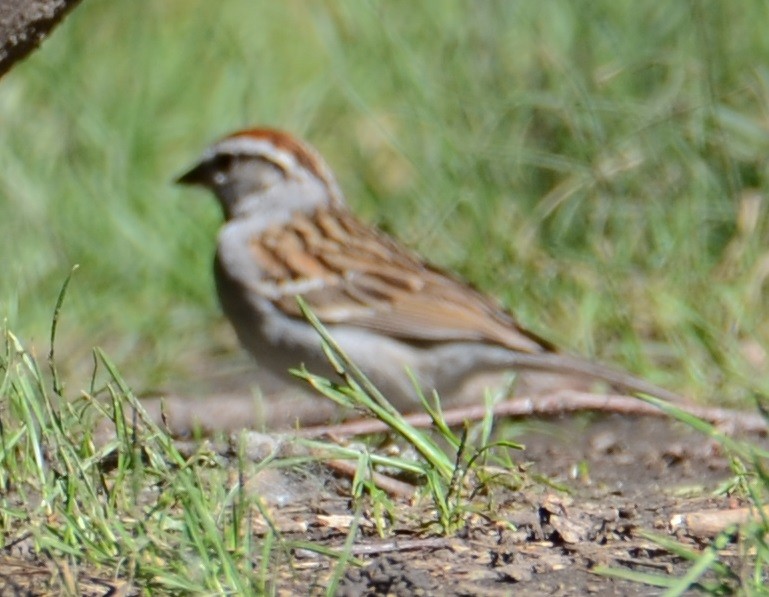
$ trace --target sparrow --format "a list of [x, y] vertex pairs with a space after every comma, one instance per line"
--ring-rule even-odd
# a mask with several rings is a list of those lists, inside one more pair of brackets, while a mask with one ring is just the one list
[[513, 315], [469, 284], [431, 264], [382, 231], [359, 220], [348, 207], [331, 169], [312, 146], [285, 132], [264, 127], [234, 132], [208, 147], [196, 165], [177, 179], [180, 184], [202, 186], [213, 192], [221, 207], [225, 221], [218, 234], [214, 273], [219, 300], [240, 341], [264, 370], [290, 383], [289, 370], [303, 364], [310, 372], [333, 375], [323, 352], [319, 336], [302, 315], [296, 298], [301, 296], [336, 341], [393, 405], [405, 412], [414, 410], [420, 404], [410, 371], [426, 396], [435, 390], [445, 404], [466, 399], [467, 392], [491, 374], [539, 371], [581, 380], [600, 380], [623, 392], [649, 394], [665, 400], [682, 401], [678, 395], [626, 373], [563, 352], [547, 340], [519, 325]]

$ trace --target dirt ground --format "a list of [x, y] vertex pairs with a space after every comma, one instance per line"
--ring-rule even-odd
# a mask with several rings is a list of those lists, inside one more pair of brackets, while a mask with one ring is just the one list
[[[454, 537], [446, 538], [421, 532], [420, 523], [435, 517], [428, 505], [411, 506], [393, 537], [380, 538], [364, 517], [352, 551], [366, 566], [349, 568], [339, 582], [338, 595], [583, 595], [654, 595], [663, 591], [648, 585], [594, 574], [596, 565], [661, 575], [682, 575], [691, 565], [642, 536], [646, 532], [672, 537], [697, 550], [707, 538], [689, 536], [684, 528], [676, 530], [670, 524], [676, 517], [693, 511], [734, 509], [742, 505], [734, 498], [713, 496], [712, 490], [730, 477], [729, 463], [716, 444], [678, 424], [658, 419], [606, 416], [571, 419], [548, 425], [515, 439], [527, 445], [519, 460], [529, 476], [541, 475], [568, 490], [564, 491], [538, 482], [519, 490], [501, 489], [482, 497], [484, 515], [470, 515], [468, 525]], [[289, 529], [292, 522], [301, 525], [301, 532], [284, 534], [286, 538], [308, 539], [341, 550], [348, 535], [351, 511], [348, 499], [333, 498], [333, 490], [311, 508], [296, 504], [275, 512], [277, 520]], [[333, 562], [309, 552], [296, 554], [298, 563], [289, 574], [284, 566], [276, 578], [279, 594], [318, 594], [323, 594], [335, 571]]]
[[[479, 509], [453, 537], [439, 534], [429, 497], [416, 502], [396, 501], [394, 521], [384, 537], [377, 533], [369, 504], [363, 504], [350, 554], [359, 561], [338, 566], [337, 560], [306, 549], [273, 550], [273, 585], [278, 595], [323, 595], [332, 582], [337, 582], [337, 595], [655, 595], [663, 590], [652, 586], [596, 574], [596, 566], [661, 575], [681, 576], [692, 565], [644, 537], [647, 532], [672, 538], [698, 551], [708, 538], [672, 524], [686, 513], [707, 510], [731, 511], [744, 505], [738, 499], [713, 495], [713, 490], [731, 476], [730, 463], [716, 443], [675, 422], [644, 417], [583, 415], [554, 422], [527, 422], [529, 431], [509, 438], [525, 444], [525, 450], [513, 453], [523, 482], [518, 486], [503, 483], [466, 501]], [[290, 499], [269, 509], [284, 540], [309, 542], [343, 552], [355, 519], [348, 480], [324, 470], [300, 473], [288, 483], [310, 482], [312, 499]], [[72, 573], [59, 564], [7, 554], [0, 558], [0, 594], [34, 595], [50, 593], [52, 584], [64, 587]], [[96, 576], [90, 579], [82, 570], [77, 573], [79, 589], [91, 595], [140, 594], [140, 588]], [[512, 428], [499, 424], [501, 434], [508, 438]], [[735, 543], [726, 551], [736, 557], [739, 548]]]

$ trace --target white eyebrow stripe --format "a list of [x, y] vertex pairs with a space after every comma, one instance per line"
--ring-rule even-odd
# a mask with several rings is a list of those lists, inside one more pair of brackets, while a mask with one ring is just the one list
[[221, 153], [228, 153], [234, 155], [247, 155], [260, 156], [268, 159], [292, 175], [301, 170], [300, 165], [292, 152], [284, 150], [271, 141], [252, 137], [242, 136], [225, 139], [210, 149], [206, 157], [210, 159]]

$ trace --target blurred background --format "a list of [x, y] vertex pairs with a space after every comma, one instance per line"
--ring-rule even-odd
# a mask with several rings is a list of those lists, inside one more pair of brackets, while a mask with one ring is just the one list
[[191, 381], [246, 362], [216, 304], [210, 265], [221, 214], [205, 192], [175, 188], [172, 182], [210, 142], [235, 128], [258, 124], [281, 127], [308, 139], [327, 158], [356, 213], [498, 298], [529, 327], [568, 349], [624, 368], [712, 403], [742, 403], [767, 384], [769, 240], [767, 233], [769, 134], [769, 38], [758, 24], [769, 22], [769, 4], [756, 0], [739, 3], [603, 0], [590, 2], [328, 1], [183, 0], [112, 2], [90, 0], [76, 9], [35, 54], [0, 80], [0, 318], [38, 356], [46, 356], [53, 309], [60, 286], [78, 263], [62, 312], [57, 345], [60, 367], [71, 388], [88, 387], [94, 345], [105, 349], [138, 392], [189, 386]]

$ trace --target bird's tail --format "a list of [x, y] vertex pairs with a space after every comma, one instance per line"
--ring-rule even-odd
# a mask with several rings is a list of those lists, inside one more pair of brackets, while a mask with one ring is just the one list
[[680, 404], [690, 402], [686, 398], [676, 393], [634, 376], [627, 372], [619, 371], [607, 366], [569, 355], [551, 352], [535, 354], [516, 352], [513, 358], [513, 367], [524, 370], [539, 370], [573, 374], [592, 378], [606, 382], [623, 392], [647, 394], [666, 401]]

